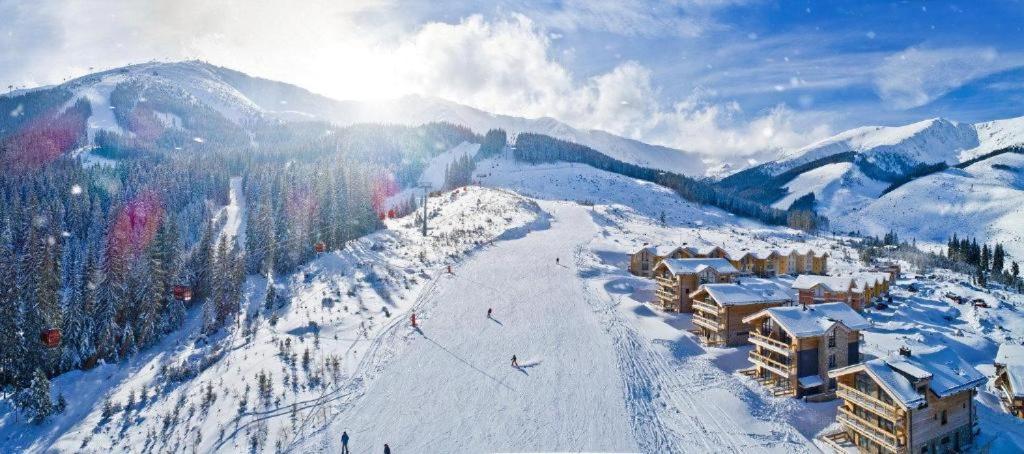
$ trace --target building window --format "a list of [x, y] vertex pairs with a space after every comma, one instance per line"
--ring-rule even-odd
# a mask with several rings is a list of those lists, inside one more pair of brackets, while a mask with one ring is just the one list
[[836, 347], [836, 333], [837, 332], [833, 331], [829, 334], [828, 339], [828, 347], [832, 348]]
[[947, 412], [946, 410], [942, 410], [941, 415], [941, 423], [942, 425], [946, 425], [948, 422], [947, 416]]
[[828, 358], [828, 369], [834, 369], [836, 366], [836, 358], [835, 354], [830, 354]]

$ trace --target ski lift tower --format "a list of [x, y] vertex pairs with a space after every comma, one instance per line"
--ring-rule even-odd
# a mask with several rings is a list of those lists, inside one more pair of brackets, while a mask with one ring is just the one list
[[427, 204], [429, 192], [432, 187], [430, 183], [420, 182], [419, 188], [423, 189], [423, 193], [422, 206], [423, 204], [422, 235], [427, 237]]

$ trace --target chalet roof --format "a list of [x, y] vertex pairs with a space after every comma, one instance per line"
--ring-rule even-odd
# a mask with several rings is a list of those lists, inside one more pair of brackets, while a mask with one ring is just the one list
[[888, 281], [890, 278], [890, 274], [883, 272], [863, 272], [865, 273], [860, 273], [854, 277], [857, 287], [862, 289], [869, 286], [873, 286]]
[[909, 408], [918, 406], [926, 401], [926, 396], [917, 391], [914, 383], [923, 380], [928, 380], [929, 389], [941, 398], [981, 385], [988, 379], [947, 347], [935, 347], [919, 352], [915, 352], [909, 356], [899, 355], [875, 359], [863, 363], [864, 368], [899, 401]]
[[647, 251], [652, 254], [663, 257], [667, 257], [676, 250], [680, 248], [680, 247], [670, 244], [665, 244], [661, 245], [646, 245], [640, 248], [634, 252], [634, 254], [643, 251]]
[[819, 375], [811, 375], [807, 376], [801, 377], [798, 380], [800, 387], [806, 389], [822, 386], [824, 383]]
[[822, 285], [830, 291], [839, 292], [844, 292], [849, 290], [854, 282], [852, 277], [809, 275], [799, 275], [793, 282], [792, 287], [799, 290], [805, 290], [814, 288], [815, 286]]
[[705, 290], [715, 302], [722, 306], [732, 306], [768, 302], [789, 301], [793, 300], [793, 296], [785, 285], [766, 279], [752, 279], [748, 278], [736, 283], [718, 283], [702, 285], [698, 291]]
[[676, 275], [685, 274], [694, 274], [702, 272], [710, 267], [720, 273], [739, 273], [728, 260], [720, 258], [686, 258], [684, 259], [666, 259], [661, 262], [671, 272]]
[[1006, 344], [1001, 344], [996, 355], [995, 363], [1004, 367], [1011, 387], [1016, 397], [1024, 397], [1024, 345]]
[[871, 327], [870, 323], [862, 316], [845, 303], [841, 302], [833, 302], [806, 306], [793, 306], [770, 308], [744, 318], [745, 322], [766, 316], [770, 316], [773, 320], [794, 337], [807, 337], [823, 335], [835, 325], [841, 323], [851, 330], [861, 330]]

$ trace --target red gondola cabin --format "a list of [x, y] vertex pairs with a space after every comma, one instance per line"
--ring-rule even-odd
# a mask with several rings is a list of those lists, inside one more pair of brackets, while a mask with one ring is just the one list
[[178, 285], [173, 288], [173, 294], [174, 298], [180, 301], [190, 301], [192, 298], [192, 289], [186, 286]]
[[54, 348], [59, 346], [61, 341], [61, 333], [59, 329], [54, 328], [50, 328], [42, 331], [40, 335], [40, 339], [43, 344], [48, 348]]
[[319, 242], [315, 244], [315, 250], [317, 253], [321, 253], [325, 252], [326, 248], [326, 244], [323, 242]]

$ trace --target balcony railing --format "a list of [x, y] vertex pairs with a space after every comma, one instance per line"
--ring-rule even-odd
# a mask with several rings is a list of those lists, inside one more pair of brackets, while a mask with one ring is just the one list
[[669, 300], [678, 301], [679, 297], [673, 292], [667, 291], [660, 287], [655, 291], [656, 296], [661, 299], [665, 299]]
[[837, 396], [861, 407], [895, 423], [899, 421], [901, 417], [899, 408], [894, 405], [888, 404], [874, 397], [860, 391], [846, 384], [838, 383]]
[[839, 407], [839, 411], [837, 414], [837, 420], [841, 423], [872, 440], [884, 447], [896, 453], [902, 453], [906, 452], [905, 447], [901, 446], [900, 438], [899, 436], [858, 417], [845, 407]]
[[764, 335], [756, 331], [751, 331], [748, 336], [749, 341], [755, 345], [758, 345], [788, 357], [791, 355], [791, 346], [783, 342]]
[[692, 303], [693, 308], [710, 314], [720, 314], [720, 308], [716, 305], [707, 302], [702, 300], [693, 300]]
[[725, 330], [725, 323], [705, 316], [703, 316], [698, 313], [693, 313], [693, 320], [694, 324], [701, 326], [713, 331], [718, 332]]
[[766, 356], [761, 354], [756, 351], [751, 351], [748, 356], [751, 361], [756, 364], [783, 377], [789, 377], [793, 375], [796, 369], [795, 364], [786, 364], [777, 360], [771, 359]]

